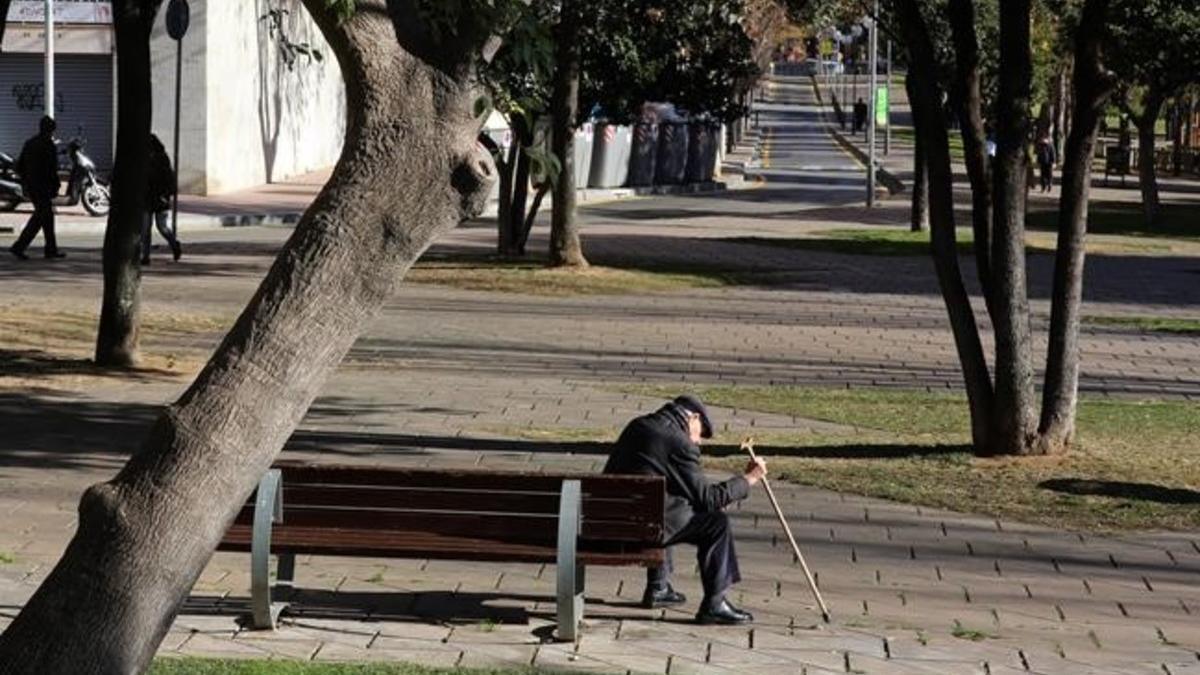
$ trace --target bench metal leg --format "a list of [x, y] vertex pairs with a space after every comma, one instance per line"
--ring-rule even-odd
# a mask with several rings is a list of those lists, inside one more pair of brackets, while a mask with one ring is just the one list
[[[260, 481], [256, 498], [251, 549], [251, 592], [252, 626], [257, 629], [274, 629], [280, 613], [286, 608], [286, 603], [271, 603], [271, 586], [269, 576], [270, 547], [272, 524], [282, 520], [281, 476], [279, 470], [273, 469], [268, 471]], [[286, 571], [289, 583], [294, 572], [294, 556], [281, 556], [279, 570], [281, 578]], [[285, 558], [289, 559], [285, 566]]]
[[575, 641], [579, 636], [579, 624], [583, 617], [585, 573], [584, 566], [577, 562], [577, 544], [581, 521], [581, 482], [577, 480], [564, 480], [562, 486], [558, 527], [557, 566], [557, 602], [558, 640]]

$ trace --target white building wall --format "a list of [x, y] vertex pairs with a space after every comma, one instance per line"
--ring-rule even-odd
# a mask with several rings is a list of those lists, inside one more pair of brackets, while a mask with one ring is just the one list
[[[208, 194], [207, 160], [208, 156], [207, 141], [208, 119], [206, 101], [206, 63], [207, 19], [203, 1], [190, 3], [191, 9], [189, 29], [182, 42], [183, 52], [180, 128], [180, 188], [182, 192], [194, 194]], [[163, 18], [166, 2], [153, 26], [151, 40], [152, 86], [153, 93], [152, 112], [152, 130], [162, 141], [175, 164], [174, 146], [175, 88], [177, 43], [167, 35]]]
[[[181, 188], [186, 193], [219, 194], [273, 182], [333, 165], [340, 154], [345, 124], [345, 97], [343, 81], [335, 57], [299, 0], [191, 0], [191, 22], [185, 37], [181, 126]], [[175, 43], [166, 34], [161, 11], [152, 35], [154, 131], [172, 151], [174, 113]], [[282, 63], [278, 36], [272, 37], [264, 17], [271, 8], [287, 9], [285, 24], [290, 41], [309, 44], [324, 56], [320, 61], [300, 58], [291, 71]]]
[[[200, 0], [193, 4], [193, 12], [204, 12], [207, 22], [206, 105], [207, 139], [206, 162], [206, 193], [221, 193], [276, 181], [332, 165], [339, 155], [345, 127], [345, 92], [340, 70], [332, 52], [299, 0], [247, 0], [242, 2]], [[323, 54], [321, 61], [300, 57], [292, 70], [285, 67], [279, 47], [279, 35], [271, 36], [268, 21], [260, 19], [273, 7], [289, 11], [284, 21], [288, 37], [293, 43], [307, 43]]]

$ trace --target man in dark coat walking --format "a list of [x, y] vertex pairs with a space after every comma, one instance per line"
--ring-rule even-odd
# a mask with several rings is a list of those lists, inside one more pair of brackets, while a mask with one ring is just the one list
[[27, 259], [25, 251], [40, 229], [43, 233], [45, 243], [44, 256], [48, 259], [62, 258], [66, 255], [58, 250], [55, 233], [55, 218], [52, 201], [58, 194], [60, 187], [58, 172], [57, 148], [53, 136], [56, 126], [54, 119], [48, 116], [41, 119], [38, 134], [26, 141], [16, 165], [26, 197], [34, 204], [34, 212], [10, 250], [13, 255], [22, 260]]
[[[667, 480], [663, 547], [686, 543], [696, 545], [704, 596], [695, 619], [701, 623], [741, 624], [752, 620], [752, 616], [729, 603], [724, 594], [740, 577], [730, 522], [724, 508], [747, 497], [751, 487], [766, 475], [766, 465], [761, 459], [748, 464], [743, 475], [715, 484], [707, 481], [700, 463], [700, 440], [712, 437], [712, 425], [705, 406], [696, 396], [684, 395], [675, 399], [654, 413], [638, 417], [628, 424], [617, 441], [604, 469], [605, 473], [662, 475]], [[687, 599], [670, 585], [671, 553], [668, 547], [665, 566], [648, 570], [643, 605], [649, 608], [683, 603]]]

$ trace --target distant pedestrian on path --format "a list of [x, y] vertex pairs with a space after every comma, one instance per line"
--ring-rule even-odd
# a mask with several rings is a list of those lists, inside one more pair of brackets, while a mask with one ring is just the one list
[[58, 250], [55, 232], [55, 217], [52, 200], [57, 196], [60, 188], [57, 147], [53, 135], [56, 128], [56, 121], [47, 115], [39, 122], [39, 133], [25, 142], [16, 164], [16, 169], [21, 179], [23, 192], [34, 205], [34, 211], [17, 240], [10, 248], [10, 252], [19, 259], [27, 260], [26, 250], [40, 230], [44, 239], [44, 258], [49, 259], [64, 258], [65, 254]]
[[868, 110], [867, 106], [863, 99], [859, 98], [855, 104], [853, 110], [853, 133], [857, 133], [864, 129], [867, 120]]
[[181, 245], [173, 228], [168, 226], [167, 222], [172, 199], [176, 193], [175, 175], [164, 146], [156, 135], [151, 134], [149, 141], [149, 169], [146, 199], [146, 212], [143, 217], [141, 242], [142, 248], [141, 262], [143, 266], [150, 264], [151, 237], [151, 223], [152, 219], [159, 233], [169, 244], [175, 261], [179, 260], [182, 254]]
[[1040, 186], [1042, 192], [1050, 192], [1053, 185], [1053, 169], [1056, 159], [1054, 144], [1048, 136], [1044, 135], [1037, 141], [1035, 149], [1036, 158], [1040, 169]]
[[724, 508], [747, 497], [751, 487], [766, 475], [766, 465], [761, 459], [747, 464], [744, 474], [716, 484], [709, 484], [700, 463], [700, 441], [712, 437], [712, 425], [705, 406], [696, 396], [684, 395], [671, 401], [654, 413], [634, 418], [622, 432], [604, 468], [605, 473], [662, 475], [666, 480], [666, 498], [663, 546], [667, 547], [665, 566], [647, 570], [647, 582], [642, 601], [643, 607], [652, 608], [683, 603], [687, 599], [669, 584], [672, 567], [671, 546], [681, 543], [696, 545], [704, 596], [696, 616], [697, 622], [705, 624], [743, 624], [753, 620], [752, 615], [733, 606], [725, 597], [726, 593], [740, 578], [731, 525]]

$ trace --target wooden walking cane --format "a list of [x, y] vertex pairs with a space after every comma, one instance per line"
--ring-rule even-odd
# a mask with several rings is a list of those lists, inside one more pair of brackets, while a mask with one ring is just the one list
[[[810, 587], [821, 609], [823, 619], [827, 624], [831, 621], [829, 611], [817, 587], [816, 582], [799, 548], [776, 498], [765, 475], [761, 481], [784, 531], [791, 545], [796, 558], [800, 564]], [[751, 437], [744, 440], [741, 444], [741, 449], [746, 450], [752, 460], [757, 461], [757, 457], [753, 450], [754, 439]]]

